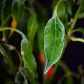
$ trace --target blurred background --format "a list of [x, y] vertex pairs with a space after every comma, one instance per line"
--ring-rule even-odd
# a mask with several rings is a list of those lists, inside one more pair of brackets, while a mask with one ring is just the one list
[[[43, 80], [43, 73], [45, 64], [44, 45], [44, 31], [45, 25], [46, 25], [48, 20], [52, 17], [53, 12], [56, 5], [59, 0], [30, 0], [30, 2], [37, 16], [37, 28], [34, 40], [33, 47], [33, 53], [36, 60], [38, 75], [38, 82], [42, 84]], [[80, 69], [83, 70], [84, 70], [84, 43], [80, 42], [75, 42], [69, 41], [69, 42], [65, 50], [64, 54], [62, 58], [62, 61], [67, 65], [71, 72], [75, 73], [76, 74], [80, 73]], [[15, 22], [12, 24], [16, 25], [15, 27], [11, 25], [14, 19], [14, 17], [12, 15], [12, 4], [13, 0], [0, 0], [0, 26], [2, 23], [2, 15], [4, 15], [4, 19], [6, 19], [10, 13], [11, 15], [11, 16], [7, 22], [4, 26], [7, 27], [13, 27], [21, 31], [27, 36], [28, 30], [27, 32], [28, 20], [30, 16], [30, 12], [29, 11], [25, 9], [24, 12], [25, 12], [24, 17], [21, 22]], [[10, 68], [7, 62], [6, 64], [4, 61], [5, 58], [1, 56], [0, 57], [0, 82], [2, 82], [1, 84], [7, 84], [6, 82], [10, 80], [13, 80], [14, 82], [14, 77], [9, 73], [11, 73], [9, 69], [11, 69]], [[19, 34], [15, 32], [7, 31], [6, 34], [6, 40], [5, 42], [8, 44], [15, 46], [16, 48], [19, 52], [20, 54], [21, 49], [21, 45], [20, 45], [22, 38]], [[68, 21], [69, 23], [72, 17], [73, 19], [81, 2], [81, 0], [68, 0], [69, 4], [68, 5]], [[65, 21], [65, 2], [61, 2], [58, 8], [58, 16], [64, 25], [66, 24]], [[51, 80], [53, 81], [52, 84], [57, 84], [58, 80], [64, 75], [64, 72], [61, 66], [59, 66], [55, 75], [55, 80]], [[19, 66], [19, 60], [18, 56], [16, 52], [12, 50], [13, 51], [10, 51], [13, 61], [17, 70], [18, 70]], [[83, 28], [84, 30], [84, 13], [83, 16], [79, 16], [74, 29], [81, 28]], [[75, 35], [73, 36], [82, 38], [84, 36], [79, 32], [77, 32], [72, 34]], [[4, 41], [3, 39], [2, 36], [2, 32], [0, 32], [0, 43]], [[73, 75], [74, 84], [77, 84], [77, 80]], [[81, 13], [83, 13], [84, 11], [84, 4], [81, 10]], [[4, 14], [2, 14], [2, 8], [4, 2], [4, 10], [3, 8]], [[25, 6], [28, 6], [28, 4], [26, 0], [25, 2]], [[81, 77], [80, 76], [79, 81], [81, 81]], [[70, 24], [69, 27], [70, 29]], [[78, 84], [80, 84], [79, 82]], [[5, 83], [4, 82], [5, 80]]]

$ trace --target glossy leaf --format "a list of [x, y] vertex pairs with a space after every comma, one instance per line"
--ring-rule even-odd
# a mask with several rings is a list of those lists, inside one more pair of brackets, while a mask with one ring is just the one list
[[[9, 64], [11, 69], [14, 76], [16, 75], [16, 70], [12, 59], [10, 53], [8, 49], [6, 48], [4, 49], [0, 44], [0, 50], [2, 51], [1, 54], [5, 56], [6, 56], [6, 58]], [[2, 52], [3, 52], [3, 53], [2, 54]]]
[[47, 62], [44, 73], [48, 73], [47, 72], [53, 64], [54, 64], [59, 60], [62, 53], [62, 51], [64, 46], [64, 42], [63, 39], [64, 41], [65, 30], [64, 32], [64, 27], [62, 23], [57, 16], [57, 11], [58, 3], [57, 6], [56, 6], [52, 17], [48, 22], [45, 28], [44, 33], [45, 34], [44, 39], [44, 49], [47, 61]]
[[24, 15], [24, 3], [22, 3], [18, 0], [14, 0], [13, 3], [13, 13], [15, 17], [15, 20], [19, 22], [20, 21], [23, 19]]
[[24, 36], [21, 44], [21, 48], [23, 52], [22, 58], [23, 58], [24, 63], [25, 67], [27, 70], [27, 74], [29, 81], [30, 79], [31, 84], [37, 84], [37, 78], [38, 78], [36, 69], [36, 65], [35, 60], [32, 54], [32, 48], [30, 44], [30, 41], [29, 43], [25, 37]]
[[36, 31], [37, 26], [36, 19], [36, 15], [30, 8], [30, 13], [31, 15], [28, 20], [27, 27], [27, 36], [32, 46], [33, 46], [33, 43]]

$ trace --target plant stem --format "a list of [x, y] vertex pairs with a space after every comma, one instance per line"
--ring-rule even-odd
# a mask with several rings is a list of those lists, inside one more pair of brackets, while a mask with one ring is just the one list
[[22, 33], [22, 32], [17, 29], [14, 29], [10, 27], [4, 27], [0, 29], [0, 31], [11, 30], [15, 31], [24, 37], [26, 36]]
[[68, 32], [68, 0], [66, 0], [66, 8], [65, 11], [66, 9], [65, 13], [66, 23], [65, 27], [66, 29], [66, 36]]
[[84, 2], [84, 0], [82, 0], [82, 1], [80, 5], [76, 14], [74, 18], [74, 21], [72, 25], [71, 30], [73, 30], [75, 25], [80, 12]]

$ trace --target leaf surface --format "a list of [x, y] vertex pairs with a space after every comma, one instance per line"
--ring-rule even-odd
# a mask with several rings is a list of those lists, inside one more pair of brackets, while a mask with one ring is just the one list
[[30, 8], [30, 13], [31, 15], [28, 20], [27, 27], [27, 36], [31, 44], [32, 46], [33, 44], [34, 38], [36, 31], [37, 26], [36, 19], [36, 15]]
[[14, 0], [13, 3], [13, 13], [15, 17], [15, 20], [19, 22], [20, 21], [23, 19], [24, 15], [24, 3], [22, 3], [18, 0]]
[[63, 41], [65, 33], [63, 24], [62, 23], [57, 16], [57, 6], [59, 5], [57, 5], [54, 10], [53, 16], [52, 17], [48, 22], [45, 28], [44, 33], [45, 34], [44, 39], [44, 49], [47, 60], [47, 61], [44, 73], [48, 73], [47, 72], [53, 64], [54, 64], [59, 60], [62, 53], [63, 48], [64, 46], [64, 42]]
[[23, 58], [24, 63], [25, 67], [27, 70], [27, 75], [31, 83], [32, 84], [37, 84], [37, 77], [38, 79], [37, 73], [35, 60], [32, 54], [32, 48], [30, 44], [30, 42], [28, 42], [26, 38], [23, 36], [23, 39], [21, 43], [21, 48], [23, 52], [22, 58]]

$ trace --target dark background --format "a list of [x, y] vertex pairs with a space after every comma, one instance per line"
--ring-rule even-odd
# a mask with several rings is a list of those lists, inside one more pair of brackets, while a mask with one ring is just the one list
[[[67, 65], [69, 67], [70, 71], [77, 73], [78, 73], [78, 66], [81, 65], [82, 65], [82, 69], [84, 69], [84, 43], [80, 42], [75, 42], [69, 41], [69, 42], [66, 48], [63, 56], [62, 59]], [[15, 46], [16, 46], [16, 47], [20, 53], [20, 43], [22, 38], [21, 36], [14, 32], [14, 33], [10, 39], [9, 38], [7, 42], [12, 45]], [[46, 9], [48, 18], [49, 20], [52, 16], [52, 12], [51, 5], [52, 0], [37, 0], [37, 2], [42, 3], [42, 4]], [[84, 29], [84, 18], [80, 19], [77, 20], [74, 30], [75, 29], [80, 28], [80, 27]], [[41, 84], [42, 80], [43, 71], [41, 67], [39, 67], [39, 65], [38, 61], [37, 62], [38, 74], [39, 72], [38, 76], [39, 76], [38, 79]], [[20, 30], [24, 32], [26, 36], [27, 31], [26, 33], [26, 30], [23, 28], [25, 28], [27, 23], [27, 19], [25, 19], [26, 17], [25, 15], [24, 19], [25, 23], [22, 27], [21, 23], [17, 23], [19, 24], [18, 25], [20, 24]], [[57, 78], [58, 76], [57, 80], [58, 79], [63, 75], [63, 72], [61, 68], [59, 66], [56, 74]], [[80, 37], [81, 39], [82, 35], [82, 34], [78, 32], [73, 34], [75, 37]], [[18, 58], [17, 57], [16, 53], [13, 51], [11, 53], [14, 59]], [[79, 5], [76, 5], [76, 6], [73, 11], [73, 13], [76, 13], [77, 8], [78, 10]], [[37, 58], [35, 59], [38, 60], [38, 58], [35, 56], [37, 56], [39, 52], [35, 52], [35, 49], [34, 52], [34, 56]], [[38, 9], [33, 3], [33, 7], [35, 7], [35, 10], [37, 13]], [[18, 60], [14, 62], [16, 63], [14, 64], [19, 65]], [[70, 18], [74, 16], [69, 16], [69, 20], [70, 22]], [[2, 37], [2, 33], [0, 33], [0, 37]], [[11, 23], [12, 18], [10, 21]], [[10, 24], [9, 25], [10, 27]]]

